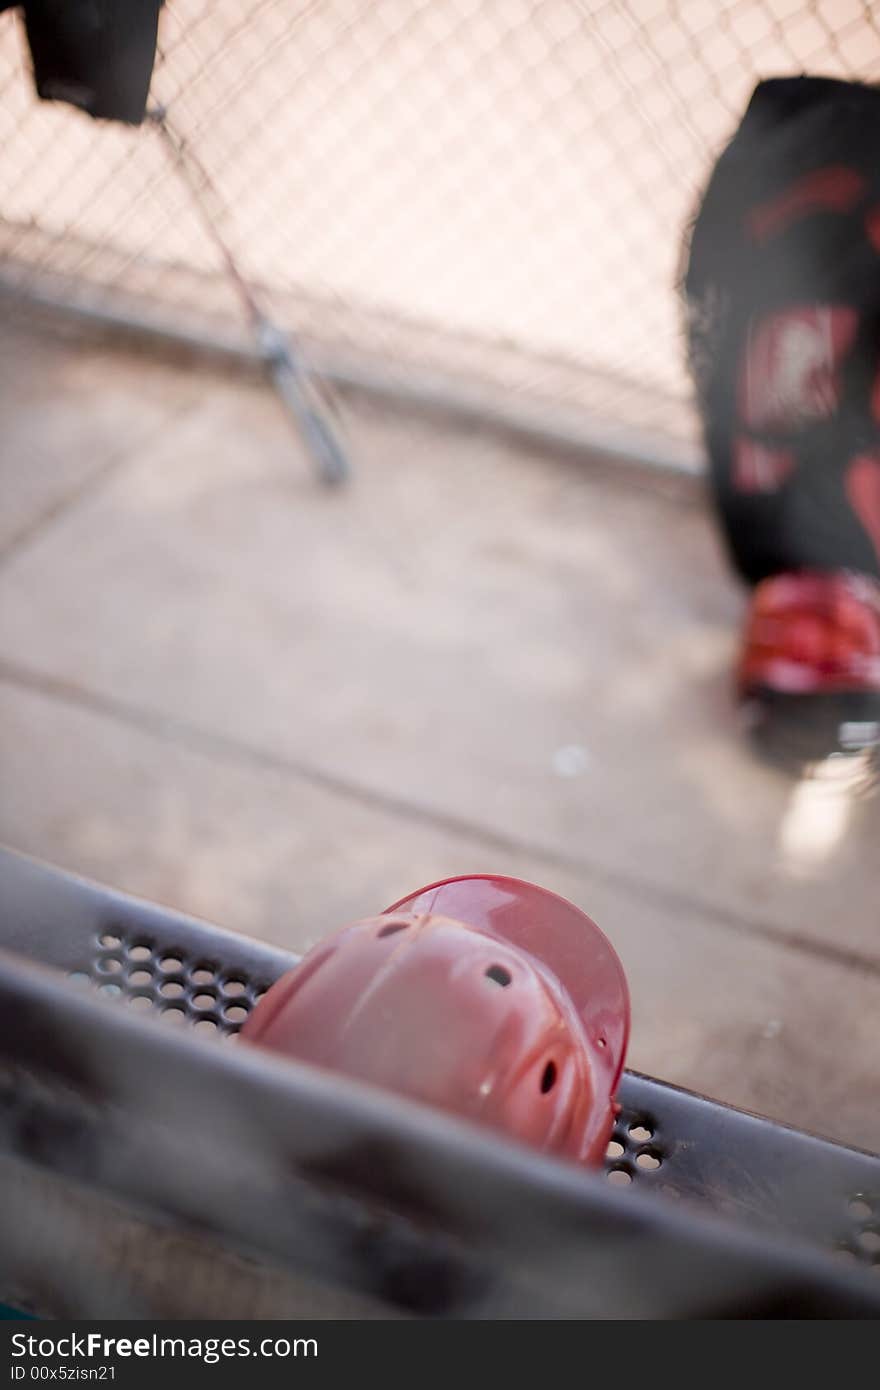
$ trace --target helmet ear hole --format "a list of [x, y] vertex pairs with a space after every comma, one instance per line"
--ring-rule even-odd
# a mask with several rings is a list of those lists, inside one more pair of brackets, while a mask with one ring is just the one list
[[541, 1077], [540, 1086], [540, 1090], [542, 1094], [546, 1094], [550, 1092], [555, 1084], [557, 1077], [557, 1070], [555, 1062], [551, 1059], [546, 1063]]
[[377, 934], [379, 939], [388, 937], [403, 931], [407, 929], [408, 923], [397, 921], [386, 924], [381, 928]]
[[503, 966], [499, 964], [492, 964], [485, 972], [485, 977], [502, 987], [506, 987], [510, 985], [512, 981], [511, 973]]

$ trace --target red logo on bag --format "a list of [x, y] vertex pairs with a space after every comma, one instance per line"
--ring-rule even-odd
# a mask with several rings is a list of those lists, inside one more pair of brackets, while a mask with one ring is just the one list
[[868, 239], [874, 250], [880, 252], [880, 207], [874, 206], [868, 210], [865, 216], [865, 229]]
[[747, 215], [746, 225], [754, 241], [763, 243], [783, 231], [798, 218], [815, 211], [851, 212], [866, 189], [866, 179], [855, 170], [844, 166], [829, 166], [804, 176], [778, 196], [752, 209]]
[[768, 315], [749, 326], [740, 372], [738, 394], [740, 414], [744, 424], [753, 429], [793, 430], [807, 423], [831, 418], [840, 403], [840, 367], [855, 338], [858, 322], [857, 312], [849, 306], [816, 304]]
[[769, 493], [777, 491], [796, 465], [794, 452], [790, 449], [769, 446], [745, 436], [739, 436], [734, 440], [733, 459], [733, 482], [737, 490], [746, 493]]
[[848, 499], [880, 558], [880, 457], [873, 455], [860, 455], [851, 462], [846, 473], [845, 486]]

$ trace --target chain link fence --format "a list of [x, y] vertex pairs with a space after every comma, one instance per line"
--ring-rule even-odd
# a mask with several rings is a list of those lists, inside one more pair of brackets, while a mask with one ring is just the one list
[[[758, 77], [802, 71], [880, 79], [880, 27], [867, 0], [311, 0], [168, 0], [162, 18], [151, 100], [164, 107], [209, 179], [224, 239], [281, 324], [297, 330], [325, 364], [357, 362], [390, 390], [439, 381], [450, 398], [529, 403], [585, 434], [618, 430], [648, 441], [647, 451], [696, 460], [696, 431], [684, 369], [676, 281], [682, 235], [711, 161], [731, 132]], [[0, 273], [4, 284], [62, 302], [224, 341], [247, 339], [240, 304], [190, 195], [153, 125], [134, 129], [97, 123], [67, 107], [39, 103], [33, 95], [27, 47], [15, 14], [0, 15]]]

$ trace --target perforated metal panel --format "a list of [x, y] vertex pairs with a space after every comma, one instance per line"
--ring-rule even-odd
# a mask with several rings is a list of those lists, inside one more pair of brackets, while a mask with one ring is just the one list
[[100, 933], [91, 944], [89, 969], [70, 971], [68, 977], [75, 982], [95, 987], [102, 995], [123, 1001], [135, 1010], [158, 1013], [163, 1022], [171, 1026], [192, 1026], [200, 1036], [234, 1040], [250, 1011], [267, 987], [267, 982], [244, 977], [244, 972], [229, 967], [215, 954], [209, 957], [189, 952], [183, 943], [175, 945], [160, 944], [154, 935], [130, 929], [124, 921]]

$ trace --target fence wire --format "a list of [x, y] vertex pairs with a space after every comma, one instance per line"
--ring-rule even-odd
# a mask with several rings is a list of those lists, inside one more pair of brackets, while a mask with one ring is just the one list
[[[686, 451], [695, 441], [675, 285], [681, 238], [702, 182], [759, 77], [804, 71], [880, 79], [880, 28], [869, 0], [310, 0], [169, 0], [162, 14], [151, 100], [162, 105], [207, 172], [228, 242], [242, 270], [266, 296], [275, 316], [325, 351], [367, 358], [391, 386], [431, 373], [465, 391], [476, 386], [596, 421], [648, 431]], [[20, 21], [11, 12], [0, 19], [0, 271], [6, 284], [219, 337], [245, 332], [238, 297], [154, 126], [130, 129], [95, 122], [72, 109], [35, 100]]]

